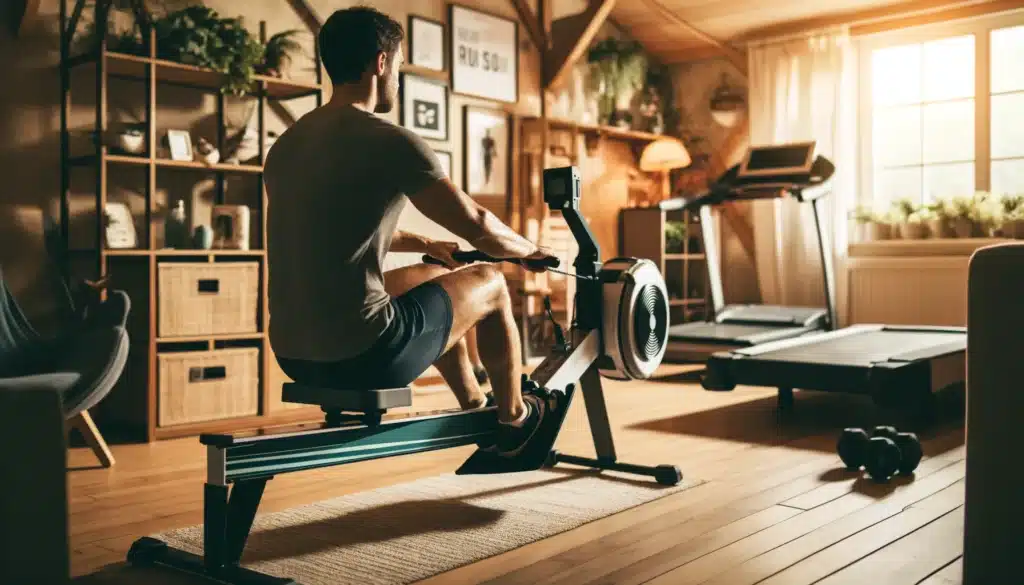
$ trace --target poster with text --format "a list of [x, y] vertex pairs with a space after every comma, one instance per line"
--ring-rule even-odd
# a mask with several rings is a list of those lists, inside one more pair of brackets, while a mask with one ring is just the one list
[[450, 9], [451, 43], [451, 79], [453, 92], [510, 103], [516, 102], [518, 97], [518, 69], [517, 22], [453, 4]]

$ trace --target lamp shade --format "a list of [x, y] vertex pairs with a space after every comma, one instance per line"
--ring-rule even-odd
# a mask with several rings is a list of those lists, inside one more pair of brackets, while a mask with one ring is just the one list
[[691, 158], [681, 141], [670, 137], [664, 137], [656, 140], [647, 145], [640, 156], [639, 167], [641, 171], [648, 172], [668, 171], [685, 167], [691, 164]]

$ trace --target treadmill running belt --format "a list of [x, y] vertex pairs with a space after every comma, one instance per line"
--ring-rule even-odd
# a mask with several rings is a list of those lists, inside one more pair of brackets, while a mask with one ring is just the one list
[[809, 363], [832, 365], [868, 366], [875, 363], [889, 361], [898, 356], [966, 341], [964, 334], [949, 332], [931, 332], [888, 330], [883, 329], [851, 335], [840, 336], [811, 343], [788, 346], [772, 351], [759, 353], [757, 357], [763, 360]]
[[730, 341], [778, 329], [778, 326], [739, 324], [723, 324], [711, 322], [690, 322], [669, 327], [669, 339], [682, 338]]

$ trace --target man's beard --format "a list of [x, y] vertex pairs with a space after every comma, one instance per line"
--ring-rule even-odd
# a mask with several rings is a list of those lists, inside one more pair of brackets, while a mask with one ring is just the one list
[[379, 93], [375, 109], [375, 113], [390, 113], [395, 106], [397, 99], [397, 85], [393, 75], [381, 80], [382, 91]]

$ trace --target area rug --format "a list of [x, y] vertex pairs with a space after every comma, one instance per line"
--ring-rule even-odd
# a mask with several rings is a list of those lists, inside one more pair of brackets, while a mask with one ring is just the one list
[[[443, 475], [333, 499], [278, 512], [258, 515], [246, 547], [243, 566], [271, 575], [290, 578], [304, 585], [393, 585], [409, 583], [514, 549], [616, 513], [698, 485], [701, 481], [688, 479], [673, 487], [660, 486], [653, 481], [612, 473], [594, 474], [555, 469], [513, 474], [465, 476]], [[199, 555], [203, 545], [200, 525], [153, 535], [176, 547]]]

